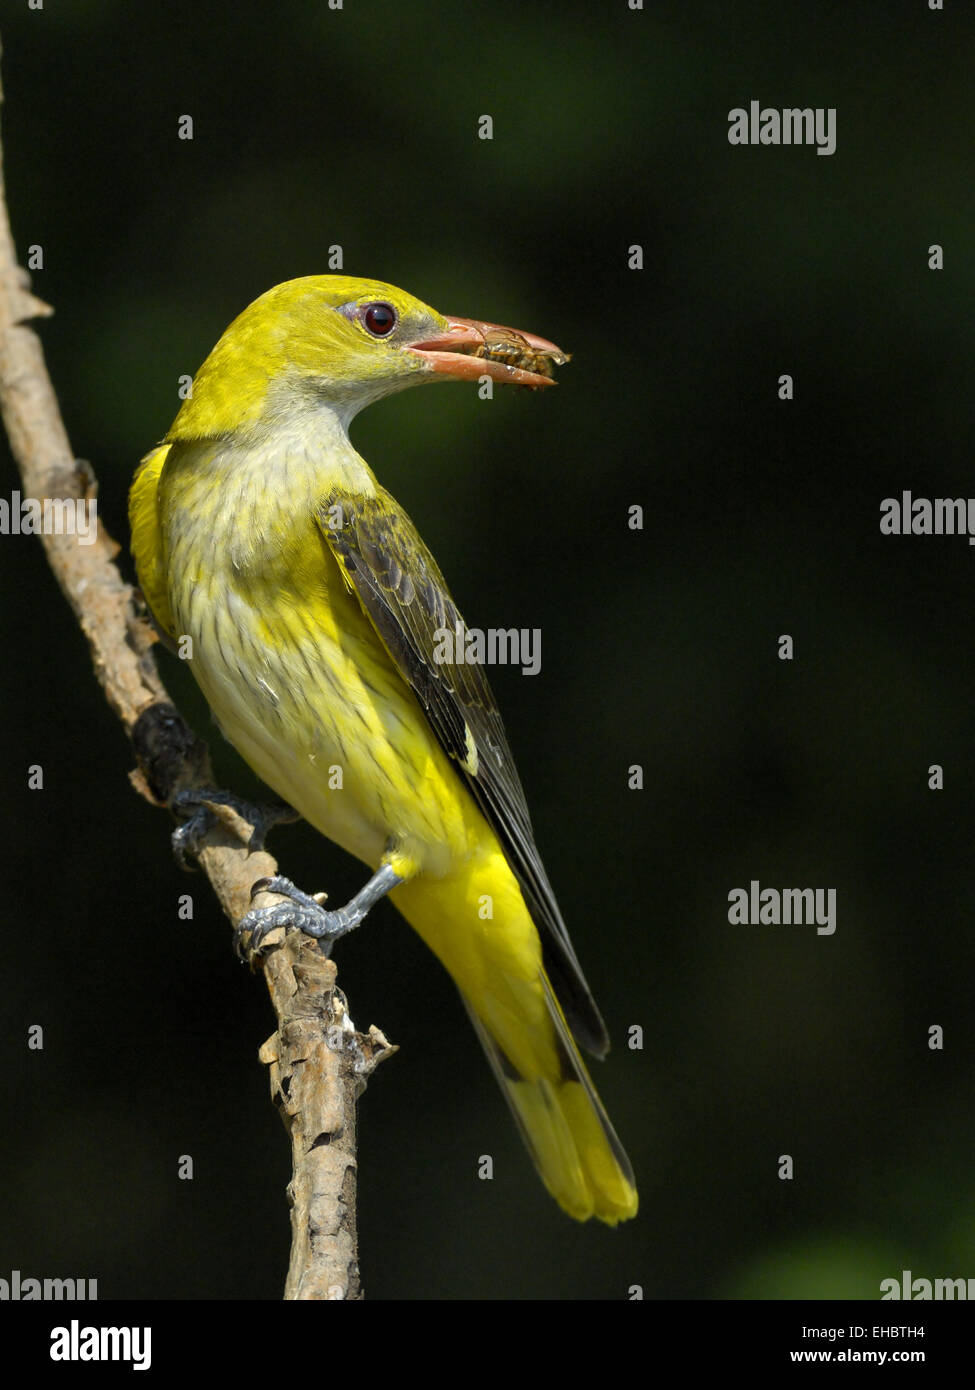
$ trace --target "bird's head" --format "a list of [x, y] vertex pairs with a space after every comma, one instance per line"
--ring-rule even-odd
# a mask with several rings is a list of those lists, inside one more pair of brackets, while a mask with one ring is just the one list
[[552, 368], [569, 358], [548, 340], [490, 323], [445, 316], [392, 284], [330, 274], [303, 278], [277, 285], [249, 305], [227, 329], [202, 366], [167, 438], [174, 439], [212, 437], [285, 419], [296, 409], [320, 404], [334, 410], [345, 425], [367, 404], [412, 385], [441, 380], [475, 380], [483, 376], [500, 383], [539, 388], [552, 385]]

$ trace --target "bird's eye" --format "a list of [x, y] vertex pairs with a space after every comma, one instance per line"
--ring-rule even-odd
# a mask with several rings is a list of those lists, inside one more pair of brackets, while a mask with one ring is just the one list
[[387, 302], [378, 301], [364, 305], [360, 312], [360, 319], [363, 325], [370, 334], [377, 337], [387, 337], [395, 327], [397, 322], [397, 314], [395, 308]]

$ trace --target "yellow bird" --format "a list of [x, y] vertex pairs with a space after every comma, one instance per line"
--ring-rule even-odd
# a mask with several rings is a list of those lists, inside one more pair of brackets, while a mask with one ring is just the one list
[[604, 1056], [610, 1040], [582, 973], [534, 842], [528, 807], [484, 668], [467, 654], [465, 628], [436, 563], [408, 517], [348, 441], [349, 423], [364, 406], [409, 386], [454, 378], [546, 387], [566, 355], [546, 340], [487, 323], [446, 317], [388, 283], [319, 275], [280, 284], [257, 299], [231, 324], [204, 363], [164, 442], [143, 459], [130, 492], [132, 544], [141, 589], [160, 628], [191, 654], [190, 667], [224, 734], [260, 777], [318, 830], [374, 870], [363, 890], [341, 909], [329, 912], [282, 877], [269, 882], [288, 902], [247, 914], [241, 925], [256, 945], [273, 926], [295, 926], [328, 942], [355, 926], [386, 892], [454, 979], [545, 1186], [569, 1216], [615, 1224], [636, 1214], [637, 1195], [630, 1165], [592, 1085], [576, 1044]]

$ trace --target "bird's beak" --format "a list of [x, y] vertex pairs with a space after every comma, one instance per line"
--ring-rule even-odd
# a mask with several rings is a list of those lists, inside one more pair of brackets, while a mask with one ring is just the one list
[[430, 371], [461, 380], [476, 380], [484, 375], [500, 383], [525, 386], [536, 389], [554, 384], [553, 366], [567, 363], [571, 358], [554, 344], [538, 336], [491, 323], [447, 316], [447, 331], [437, 337], [411, 345], [405, 349], [420, 358]]

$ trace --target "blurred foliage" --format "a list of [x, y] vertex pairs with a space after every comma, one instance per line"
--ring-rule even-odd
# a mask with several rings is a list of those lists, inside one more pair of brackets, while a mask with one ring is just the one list
[[[100, 475], [100, 518], [123, 541], [130, 471], [176, 413], [176, 378], [195, 369], [232, 316], [272, 283], [325, 269], [329, 246], [343, 246], [346, 272], [392, 280], [444, 310], [537, 330], [575, 354], [556, 392], [500, 394], [488, 407], [460, 388], [406, 393], [358, 420], [354, 441], [417, 521], [471, 623], [542, 628], [543, 673], [531, 680], [501, 669], [495, 680], [550, 875], [617, 1047], [596, 1079], [638, 1171], [641, 1217], [618, 1233], [570, 1224], [540, 1190], [448, 980], [388, 906], [342, 946], [339, 967], [359, 1027], [376, 1021], [402, 1048], [361, 1102], [360, 1223], [364, 1279], [370, 1297], [621, 1297], [635, 1283], [650, 1297], [877, 1297], [884, 1276], [973, 1276], [973, 801], [971, 616], [975, 555], [962, 539], [880, 537], [878, 504], [886, 495], [963, 496], [972, 491], [971, 12], [859, 0], [810, 6], [514, 3], [295, 0], [283, 6], [78, 0], [3, 17], [4, 133], [9, 201], [19, 247], [45, 247], [35, 289], [58, 310], [41, 330], [74, 448]], [[255, 1056], [271, 1024], [261, 985], [237, 967], [206, 886], [169, 863], [166, 819], [130, 794], [129, 753], [95, 686], [83, 642], [32, 540], [0, 543], [4, 849], [15, 892], [2, 997], [5, 1219], [0, 1271], [97, 1277], [102, 1297], [279, 1297], [287, 1257], [287, 1149]], [[837, 152], [728, 146], [727, 111], [750, 101], [837, 107]], [[838, 889], [838, 931], [728, 925], [727, 892], [750, 882]], [[361, 883], [361, 870], [301, 825], [271, 839], [286, 873], [340, 902]], [[225, 781], [246, 788], [249, 774], [215, 731], [186, 671], [164, 656], [164, 679], [211, 745]], [[45, 792], [26, 792], [25, 764], [44, 764]], [[24, 1051], [26, 1026], [45, 1026], [44, 1053]], [[477, 1155], [495, 1155], [494, 1183], [474, 1180]], [[195, 893], [196, 922], [175, 919], [182, 892]], [[796, 375], [795, 402], [776, 399], [780, 373]], [[945, 765], [945, 791], [927, 791], [929, 764]], [[926, 269], [930, 243], [945, 245], [945, 271]], [[175, 1180], [181, 1153], [195, 1157], [195, 1181]], [[793, 634], [797, 660], [779, 662], [776, 640]], [[646, 790], [626, 790], [632, 762], [645, 766]], [[494, 141], [475, 139], [481, 113], [495, 117]], [[631, 503], [647, 512], [642, 534], [625, 526]], [[945, 1051], [927, 1050], [930, 1025], [945, 1027]], [[175, 139], [181, 114], [194, 116], [193, 142]], [[631, 243], [644, 246], [644, 271], [626, 269]], [[776, 1176], [781, 1153], [795, 1158], [794, 1181]], [[5, 452], [0, 497], [18, 486]], [[625, 1046], [633, 1023], [645, 1029], [642, 1052]]]

